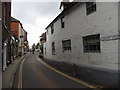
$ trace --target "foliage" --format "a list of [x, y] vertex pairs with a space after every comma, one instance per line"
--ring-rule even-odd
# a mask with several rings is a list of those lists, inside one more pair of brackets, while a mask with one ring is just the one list
[[40, 48], [40, 44], [38, 42], [36, 45], [36, 49], [39, 49]]

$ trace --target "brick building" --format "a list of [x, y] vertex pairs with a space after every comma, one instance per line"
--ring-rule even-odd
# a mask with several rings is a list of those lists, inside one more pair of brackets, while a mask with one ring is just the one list
[[20, 21], [12, 17], [11, 18], [11, 30], [15, 35], [18, 39], [19, 35], [18, 37], [19, 32], [19, 25]]
[[10, 29], [11, 31], [10, 25], [11, 11], [11, 2], [2, 2], [2, 47], [3, 51], [2, 55], [3, 55], [2, 61], [3, 65], [2, 63], [3, 69], [4, 71], [11, 62], [11, 52], [10, 39], [11, 41], [10, 32], [11, 34]]
[[[27, 50], [26, 47], [28, 47], [27, 33], [23, 28], [22, 23], [18, 20], [13, 17], [11, 17], [11, 30], [15, 35], [18, 39], [19, 40], [19, 44], [18, 51], [20, 55], [24, 54]], [[26, 44], [26, 45], [25, 46], [25, 44]]]

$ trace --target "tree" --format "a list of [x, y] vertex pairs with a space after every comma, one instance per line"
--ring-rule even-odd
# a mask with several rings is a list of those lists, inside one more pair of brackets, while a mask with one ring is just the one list
[[43, 55], [43, 44], [41, 44], [40, 47], [41, 52]]
[[36, 45], [36, 49], [39, 49], [40, 48], [40, 44], [38, 42]]

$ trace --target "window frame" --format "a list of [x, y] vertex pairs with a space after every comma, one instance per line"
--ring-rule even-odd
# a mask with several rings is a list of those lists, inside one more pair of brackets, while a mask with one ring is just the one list
[[67, 39], [69, 40], [63, 40], [62, 43], [63, 52], [66, 51], [71, 51], [72, 50], [71, 45], [71, 39]]
[[100, 38], [100, 34], [95, 34], [93, 35], [84, 36], [83, 39], [83, 45], [84, 53], [101, 53], [101, 49]]
[[51, 34], [55, 33], [54, 32], [54, 24], [52, 24], [51, 27]]
[[[89, 15], [97, 11], [97, 7], [96, 2], [86, 2], [86, 14]], [[90, 4], [91, 4], [91, 5], [90, 6]]]
[[64, 21], [65, 17], [63, 17], [65, 16], [61, 17], [61, 28], [65, 28], [65, 19]]
[[45, 48], [45, 55], [46, 53], [46, 46]]
[[55, 42], [52, 42], [52, 55], [55, 55]]
[[47, 29], [47, 36], [49, 34]]

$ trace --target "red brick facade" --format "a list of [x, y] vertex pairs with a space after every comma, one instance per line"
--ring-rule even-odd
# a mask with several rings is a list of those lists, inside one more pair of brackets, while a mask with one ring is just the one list
[[18, 39], [19, 29], [19, 22], [11, 22], [11, 30], [15, 35]]

